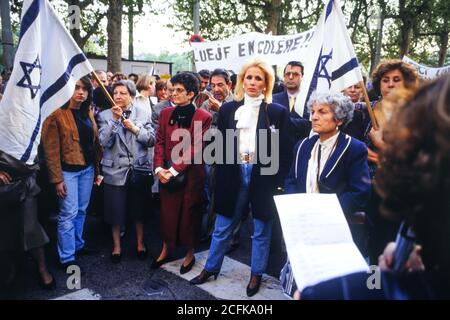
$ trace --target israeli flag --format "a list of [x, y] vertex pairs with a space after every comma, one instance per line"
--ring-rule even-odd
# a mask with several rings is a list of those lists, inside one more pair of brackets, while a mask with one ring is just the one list
[[14, 67], [0, 106], [0, 150], [4, 151], [17, 159], [30, 164], [34, 162], [40, 140], [41, 126], [46, 117], [69, 100], [73, 93], [77, 80], [91, 72], [93, 68], [55, 13], [47, 0], [24, 0], [23, 3], [19, 43], [15, 57]]
[[358, 60], [348, 33], [339, 1], [337, 0], [329, 0], [322, 15], [319, 20], [311, 42], [308, 56], [304, 59], [299, 59], [305, 61], [304, 77], [301, 84], [300, 92], [294, 107], [296, 112], [305, 118], [309, 118], [309, 114], [305, 108], [310, 96], [314, 91], [325, 92], [340, 92], [347, 87], [355, 84], [362, 80], [362, 75]]

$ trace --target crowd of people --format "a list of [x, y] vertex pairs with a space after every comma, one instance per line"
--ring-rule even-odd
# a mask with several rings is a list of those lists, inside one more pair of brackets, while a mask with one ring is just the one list
[[[21, 182], [20, 198], [10, 199], [0, 195], [0, 205], [8, 212], [0, 216], [1, 284], [11, 284], [16, 276], [14, 266], [18, 252], [30, 251], [38, 263], [40, 285], [47, 289], [55, 289], [56, 283], [46, 264], [44, 247], [50, 239], [38, 219], [36, 197], [39, 191], [54, 193], [58, 199], [56, 240], [60, 267], [79, 265], [77, 254], [96, 252], [84, 242], [84, 226], [88, 207], [93, 200], [111, 229], [111, 263], [120, 263], [122, 255], [121, 234], [129, 217], [136, 226], [136, 256], [145, 262], [149, 253], [144, 240], [145, 221], [152, 209], [152, 194], [158, 193], [160, 204], [160, 231], [163, 244], [159, 255], [152, 259], [151, 268], [156, 269], [170, 261], [173, 249], [181, 246], [187, 251], [179, 273], [189, 273], [196, 262], [195, 251], [201, 241], [210, 241], [209, 255], [201, 273], [191, 278], [190, 284], [199, 285], [219, 276], [225, 255], [238, 244], [241, 224], [250, 214], [253, 220], [251, 267], [246, 293], [250, 297], [258, 292], [268, 264], [270, 249], [284, 250], [283, 237], [273, 195], [294, 193], [333, 193], [337, 195], [357, 246], [369, 264], [378, 264], [380, 256], [385, 281], [395, 287], [395, 293], [383, 291], [373, 295], [362, 287], [363, 281], [361, 273], [331, 280], [298, 292], [289, 261], [297, 257], [289, 257], [280, 273], [283, 292], [291, 298], [315, 299], [328, 298], [356, 299], [361, 298], [435, 298], [450, 297], [450, 203], [446, 195], [450, 190], [450, 77], [443, 77], [429, 83], [421, 83], [414, 68], [400, 60], [385, 60], [375, 68], [370, 80], [376, 99], [367, 106], [363, 101], [363, 89], [358, 82], [339, 93], [314, 92], [303, 110], [294, 108], [301, 86], [304, 70], [301, 61], [291, 61], [284, 67], [282, 84], [276, 80], [273, 68], [262, 59], [256, 58], [245, 63], [237, 75], [222, 69], [181, 72], [166, 81], [153, 76], [95, 71], [101, 84], [87, 76], [78, 80], [70, 100], [51, 114], [43, 124], [39, 161], [48, 178], [48, 184], [36, 185], [38, 165], [28, 166], [0, 151], [0, 186], [4, 188]], [[416, 247], [402, 272], [392, 272], [393, 245], [401, 222], [407, 223], [416, 233]], [[278, 164], [276, 172], [267, 175], [268, 164], [261, 156], [259, 149], [275, 151]], [[214, 161], [204, 161], [203, 150], [219, 141], [222, 145], [214, 151]], [[263, 139], [262, 134], [270, 136], [275, 131], [279, 140]], [[368, 108], [373, 110], [377, 124], [373, 124]], [[103, 86], [112, 97], [114, 104], [105, 96]], [[347, 282], [354, 291], [341, 289]], [[93, 185], [101, 186], [93, 195]]]

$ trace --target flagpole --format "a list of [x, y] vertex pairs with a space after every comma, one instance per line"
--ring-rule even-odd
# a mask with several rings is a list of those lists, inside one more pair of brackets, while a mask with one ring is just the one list
[[115, 103], [113, 99], [109, 93], [104, 86], [102, 80], [101, 82], [97, 75], [95, 71], [92, 71], [92, 75], [95, 79], [102, 89], [103, 92], [113, 106], [115, 106]]
[[366, 87], [363, 81], [358, 82], [363, 89], [363, 92], [364, 98], [370, 118], [372, 123], [372, 127], [376, 130], [380, 129], [379, 128], [376, 118], [371, 106], [367, 91]]

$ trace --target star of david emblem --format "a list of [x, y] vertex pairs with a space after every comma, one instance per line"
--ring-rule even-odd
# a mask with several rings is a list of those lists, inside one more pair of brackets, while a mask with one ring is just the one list
[[321, 55], [320, 60], [320, 66], [318, 74], [318, 78], [325, 78], [328, 82], [329, 87], [331, 87], [331, 77], [326, 67], [326, 65], [332, 58], [332, 49], [328, 55]]
[[[37, 93], [41, 87], [40, 83], [41, 83], [42, 66], [40, 64], [39, 57], [38, 55], [36, 59], [33, 63], [29, 63], [21, 61], [20, 62], [21, 67], [23, 71], [24, 75], [17, 84], [17, 86], [30, 89], [31, 93], [31, 98], [34, 99], [37, 94]], [[37, 84], [33, 84], [32, 81], [31, 76], [32, 72], [36, 69], [38, 69], [39, 75], [39, 80]]]

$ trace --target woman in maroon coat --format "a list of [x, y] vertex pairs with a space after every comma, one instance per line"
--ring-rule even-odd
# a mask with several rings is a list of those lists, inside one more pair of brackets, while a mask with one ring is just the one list
[[[179, 245], [187, 248], [186, 256], [180, 270], [182, 274], [190, 271], [195, 262], [194, 248], [198, 242], [200, 233], [205, 172], [202, 160], [203, 136], [210, 127], [212, 120], [210, 113], [202, 109], [196, 109], [192, 102], [194, 98], [198, 93], [199, 87], [198, 79], [191, 73], [183, 72], [170, 79], [173, 86], [173, 101], [176, 107], [170, 107], [161, 111], [154, 154], [154, 168], [160, 182], [161, 214], [161, 232], [163, 240], [163, 248], [158, 258], [154, 260], [151, 267], [157, 269], [168, 260], [170, 250]], [[184, 183], [180, 182], [182, 176], [184, 176]]]

